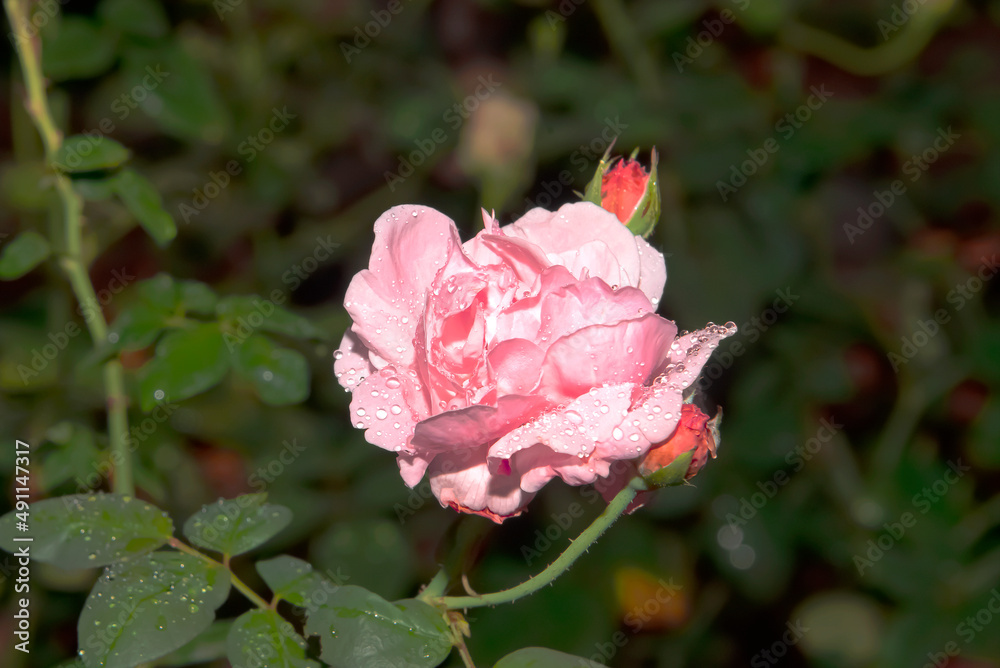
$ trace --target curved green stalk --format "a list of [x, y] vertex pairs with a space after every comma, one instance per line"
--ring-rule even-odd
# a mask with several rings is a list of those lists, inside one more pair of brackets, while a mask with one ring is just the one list
[[[4, 0], [5, 9], [12, 29], [10, 35], [19, 58], [26, 88], [25, 106], [42, 139], [46, 158], [51, 165], [62, 144], [63, 136], [55, 123], [47, 100], [44, 77], [41, 66], [41, 41], [37, 35], [28, 35], [21, 32], [21, 26], [30, 25], [29, 2], [25, 0]], [[64, 253], [59, 262], [80, 305], [88, 307], [92, 315], [85, 320], [95, 345], [103, 345], [107, 340], [108, 327], [86, 268], [82, 253], [83, 201], [75, 191], [69, 177], [55, 169], [53, 176], [62, 207], [64, 228]], [[103, 364], [103, 377], [107, 405], [110, 446], [114, 463], [113, 489], [118, 494], [135, 495], [130, 454], [128, 446], [127, 401], [124, 388], [124, 371], [117, 358]]]
[[534, 592], [551, 583], [562, 574], [623, 514], [638, 492], [648, 488], [642, 477], [637, 476], [621, 491], [587, 529], [582, 532], [558, 558], [544, 570], [521, 584], [509, 589], [487, 594], [472, 596], [443, 597], [437, 600], [449, 609], [471, 608], [512, 602]]
[[820, 29], [793, 21], [780, 32], [779, 38], [784, 44], [797, 50], [820, 58], [846, 71], [863, 76], [876, 76], [892, 71], [916, 57], [930, 41], [947, 15], [955, 4], [957, 0], [933, 0], [922, 6], [899, 28], [900, 32], [883, 43], [873, 47], [860, 47], [851, 42]]

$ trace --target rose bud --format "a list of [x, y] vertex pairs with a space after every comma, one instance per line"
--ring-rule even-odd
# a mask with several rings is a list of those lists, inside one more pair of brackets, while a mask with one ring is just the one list
[[659, 220], [661, 204], [657, 176], [658, 157], [654, 147], [651, 152], [650, 168], [647, 172], [635, 158], [639, 150], [637, 148], [628, 159], [608, 159], [610, 147], [601, 160], [593, 178], [586, 188], [584, 199], [594, 203], [611, 212], [634, 234], [649, 237]]
[[721, 409], [711, 421], [695, 404], [684, 403], [681, 410], [680, 420], [676, 429], [666, 441], [651, 448], [639, 465], [639, 472], [651, 486], [660, 487], [679, 484], [691, 478], [705, 465], [709, 454], [715, 457], [719, 441], [718, 428], [722, 416]]

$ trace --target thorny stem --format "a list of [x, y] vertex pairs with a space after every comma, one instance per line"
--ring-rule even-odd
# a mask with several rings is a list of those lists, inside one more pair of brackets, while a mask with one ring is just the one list
[[176, 538], [171, 538], [168, 544], [178, 550], [199, 558], [215, 566], [222, 567], [229, 571], [232, 584], [238, 590], [260, 609], [273, 609], [272, 605], [268, 603], [241, 580], [236, 575], [229, 566], [228, 559], [223, 563], [216, 560], [193, 548]]
[[449, 609], [461, 609], [508, 603], [533, 593], [552, 582], [562, 574], [623, 514], [638, 492], [647, 489], [645, 481], [637, 475], [624, 489], [620, 491], [606, 508], [594, 521], [564, 552], [543, 571], [521, 584], [509, 589], [493, 593], [471, 596], [442, 597], [437, 601]]
[[[25, 34], [23, 26], [30, 26], [27, 0], [4, 0], [4, 5], [12, 30], [11, 34], [22, 69], [26, 91], [25, 107], [41, 137], [47, 161], [53, 163], [63, 141], [62, 133], [55, 124], [46, 95], [46, 86], [41, 66], [41, 41], [37, 34], [32, 36]], [[52, 175], [62, 207], [64, 227], [64, 253], [59, 262], [80, 305], [87, 307], [91, 315], [85, 321], [95, 345], [103, 345], [107, 340], [108, 327], [86, 268], [82, 253], [83, 201], [75, 191], [69, 178], [58, 170], [54, 170]], [[103, 365], [103, 378], [107, 405], [110, 448], [115, 467], [113, 477], [113, 489], [118, 494], [135, 495], [128, 439], [127, 404], [123, 367], [116, 357]]]

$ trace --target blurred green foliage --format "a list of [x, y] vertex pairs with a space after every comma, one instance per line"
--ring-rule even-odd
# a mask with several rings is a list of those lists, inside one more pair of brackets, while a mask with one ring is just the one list
[[[1000, 582], [1000, 292], [994, 279], [1000, 240], [1000, 60], [1000, 2], [684, 0], [403, 0], [399, 3], [303, 0], [103, 0], [35, 5], [53, 104], [67, 133], [110, 139], [131, 151], [131, 167], [112, 188], [84, 173], [74, 179], [87, 198], [84, 250], [101, 307], [126, 345], [94, 351], [49, 239], [58, 220], [37, 137], [24, 111], [14, 54], [5, 50], [0, 201], [0, 276], [18, 279], [0, 283], [0, 483], [11, 490], [15, 438], [32, 443], [32, 486], [39, 497], [100, 489], [110, 468], [99, 360], [120, 353], [126, 367], [137, 484], [145, 496], [180, 519], [221, 496], [263, 491], [295, 514], [291, 525], [268, 544], [266, 556], [291, 551], [330, 575], [388, 597], [412, 596], [464, 534], [423, 486], [404, 488], [391, 455], [367, 444], [347, 417], [348, 398], [333, 379], [330, 354], [349, 323], [341, 302], [349, 278], [367, 263], [375, 217], [392, 205], [409, 202], [437, 206], [471, 235], [484, 205], [509, 222], [535, 204], [554, 209], [583, 189], [612, 138], [621, 152], [657, 147], [664, 217], [650, 241], [667, 254], [669, 280], [660, 312], [687, 329], [733, 319], [742, 331], [719, 347], [705, 372], [703, 403], [725, 407], [721, 454], [687, 487], [662, 491], [651, 505], [619, 523], [554, 586], [514, 605], [472, 611], [470, 650], [483, 667], [518, 648], [537, 644], [616, 666], [771, 665], [763, 652], [787, 665], [912, 667], [957, 648], [956, 665], [998, 665], [1000, 620], [988, 607]], [[458, 565], [479, 592], [511, 586], [555, 557], [601, 508], [592, 495], [553, 482], [524, 516], [494, 529]], [[2, 643], [3, 666], [50, 666], [74, 655], [77, 617], [97, 572], [42, 569], [32, 573], [34, 653], [27, 657]], [[145, 364], [167, 346], [187, 346], [203, 381], [157, 412], [144, 392]], [[232, 375], [219, 360], [224, 340], [254, 313], [253, 293], [289, 310], [274, 332], [258, 333]], [[12, 558], [0, 562], [2, 610], [13, 610]], [[174, 301], [146, 299], [161, 272], [176, 278]], [[205, 322], [185, 341], [168, 331], [180, 317]], [[251, 563], [235, 560], [241, 579], [265, 591]], [[97, 171], [125, 159], [111, 150], [86, 163]], [[228, 620], [247, 610], [236, 596], [218, 610]], [[158, 197], [177, 223], [176, 239], [158, 214]], [[0, 634], [11, 638], [11, 614], [1, 613]], [[260, 380], [262, 373], [280, 374], [279, 390]], [[173, 658], [213, 656], [191, 648]]]

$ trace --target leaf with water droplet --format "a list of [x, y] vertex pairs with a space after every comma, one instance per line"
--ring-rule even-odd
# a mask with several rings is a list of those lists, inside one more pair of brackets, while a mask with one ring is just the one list
[[441, 612], [424, 602], [412, 599], [391, 603], [364, 588], [348, 585], [339, 588], [326, 603], [310, 614], [305, 628], [308, 635], [319, 635], [321, 646], [320, 659], [332, 665], [342, 665], [354, 668], [378, 668], [385, 665], [399, 665], [411, 668], [430, 668], [443, 662], [451, 651], [452, 643], [448, 627]]
[[236, 619], [227, 638], [227, 656], [233, 668], [256, 668], [262, 665], [279, 668], [319, 668], [320, 664], [305, 657], [306, 643], [295, 631], [291, 624], [280, 617], [276, 611], [255, 609], [247, 612]]
[[[156, 659], [184, 646], [210, 626], [215, 616], [214, 611], [227, 599], [230, 588], [230, 571], [192, 555], [174, 552], [158, 552], [108, 567], [90, 593], [78, 623], [78, 643], [83, 652], [81, 657], [88, 668], [127, 668]], [[186, 593], [192, 586], [198, 593], [193, 596]]]
[[230, 368], [230, 360], [218, 323], [207, 323], [170, 332], [162, 338], [156, 348], [155, 356], [141, 369], [140, 396], [141, 406], [144, 411], [150, 411], [161, 401], [179, 401], [196, 395], [209, 389], [219, 383]]
[[185, 666], [195, 664], [201, 664], [225, 658], [226, 654], [226, 639], [234, 620], [217, 620], [195, 638], [179, 649], [155, 661], [157, 666]]
[[306, 359], [300, 352], [274, 345], [269, 339], [261, 335], [252, 335], [233, 350], [234, 369], [242, 376], [251, 382], [263, 402], [275, 406], [295, 404], [304, 400], [309, 393], [310, 370]]
[[243, 495], [230, 500], [223, 500], [207, 505], [185, 522], [183, 532], [195, 545], [232, 556], [246, 552], [264, 543], [285, 528], [292, 520], [292, 512], [284, 506], [265, 503], [266, 493]]
[[257, 562], [255, 568], [276, 597], [285, 600], [294, 605], [311, 610], [317, 608], [320, 601], [325, 601], [330, 594], [336, 590], [339, 584], [332, 582], [317, 571], [306, 561], [287, 555], [280, 555], [271, 559]]
[[0, 518], [0, 547], [12, 553], [26, 543], [13, 541], [14, 537], [32, 536], [31, 551], [32, 559], [68, 569], [98, 567], [147, 553], [166, 543], [173, 535], [173, 523], [157, 508], [133, 497], [111, 494], [96, 493], [71, 495], [43, 500], [30, 505], [29, 532], [20, 532], [16, 527], [18, 520], [13, 511]]

